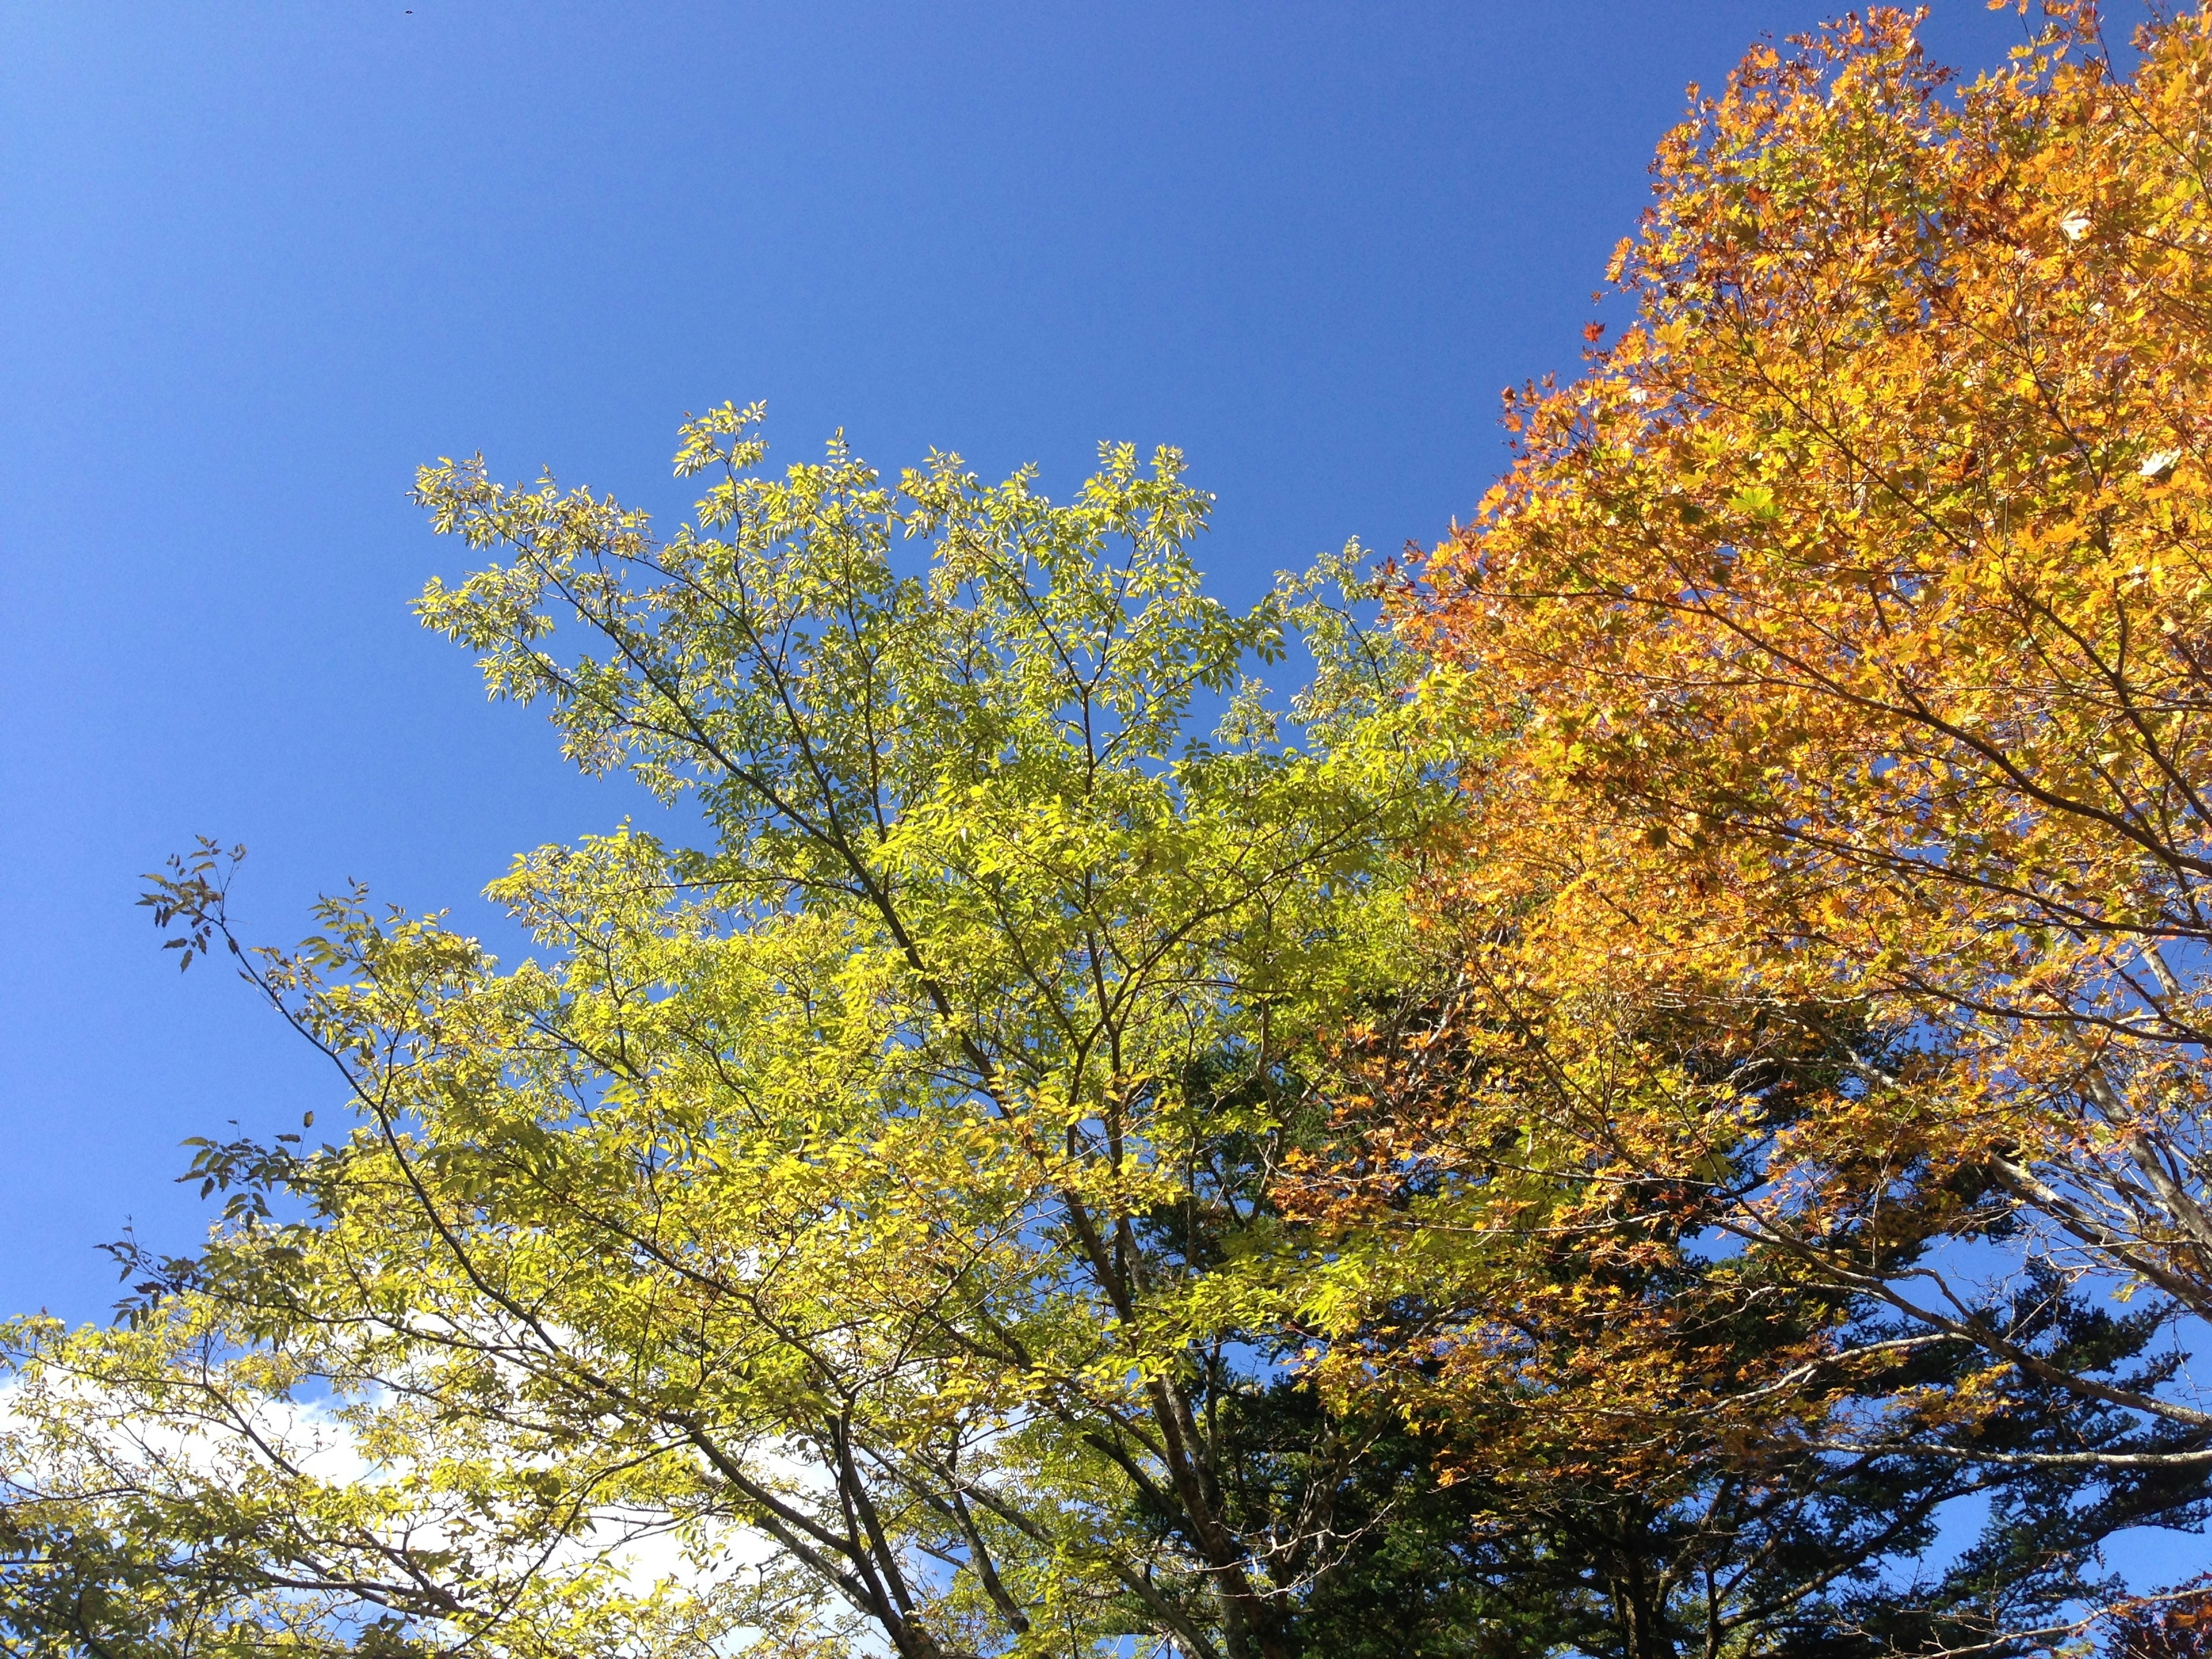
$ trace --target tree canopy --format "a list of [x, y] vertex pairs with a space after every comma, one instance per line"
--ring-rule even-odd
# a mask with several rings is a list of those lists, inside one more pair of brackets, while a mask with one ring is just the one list
[[[186, 955], [222, 946], [337, 1071], [360, 1124], [334, 1145], [206, 1145], [195, 1172], [233, 1194], [228, 1224], [191, 1261], [144, 1262], [143, 1297], [123, 1328], [70, 1334], [27, 1325], [17, 1408], [78, 1460], [70, 1492], [179, 1514], [229, 1504], [271, 1565], [225, 1632], [270, 1622], [325, 1643], [370, 1606], [416, 1642], [427, 1621], [508, 1652], [662, 1652], [741, 1628], [800, 1652], [853, 1635], [905, 1655], [1091, 1650], [1134, 1633], [1207, 1655], [1283, 1654], [1290, 1609], [1341, 1555], [1328, 1510], [1361, 1445], [1331, 1421], [1260, 1502], [1234, 1434], [1239, 1401], [1269, 1386], [1285, 1344], [1206, 1288], [1266, 1199], [1315, 1034], [1393, 983], [1407, 928], [1400, 849], [1450, 793], [1395, 705], [1398, 648], [1360, 622], [1356, 549], [1237, 613], [1200, 593], [1187, 547], [1208, 511], [1174, 452], [1111, 447], [1073, 503], [1054, 506], [1024, 473], [987, 489], [947, 455], [889, 485], [846, 450], [765, 477], [757, 410], [725, 406], [685, 427], [677, 470], [713, 476], [696, 526], [656, 541], [643, 515], [587, 493], [495, 485], [479, 461], [426, 469], [417, 491], [438, 529], [501, 561], [422, 597], [423, 621], [478, 653], [494, 695], [544, 702], [577, 764], [629, 769], [706, 832], [684, 847], [634, 828], [526, 856], [493, 888], [544, 953], [508, 970], [440, 923], [338, 898], [297, 951], [245, 951], [230, 933], [226, 863], [208, 849], [155, 891]], [[1245, 672], [1297, 639], [1319, 665], [1309, 690], [1279, 710]], [[296, 1442], [337, 1434], [374, 1471], [326, 1473]], [[657, 1589], [635, 1563], [651, 1547], [678, 1564]]]
[[424, 468], [415, 497], [473, 568], [422, 595], [422, 622], [477, 656], [491, 696], [543, 707], [574, 765], [630, 775], [666, 810], [520, 859], [488, 890], [532, 941], [510, 964], [447, 922], [339, 894], [298, 948], [255, 946], [230, 909], [238, 853], [203, 842], [146, 895], [181, 961], [227, 960], [329, 1064], [334, 1133], [198, 1140], [189, 1176], [222, 1210], [204, 1248], [177, 1258], [116, 1246], [133, 1289], [109, 1328], [14, 1322], [0, 1445], [0, 1652], [33, 1656], [1082, 1656], [1873, 1659], [1879, 1654], [2202, 1653], [2212, 1589], [2124, 1584], [2114, 1540], [2212, 1517], [2212, 1412], [2187, 1366], [2212, 1304], [2212, 24], [2201, 7], [2147, 27], [2123, 70], [2086, 5], [2063, 4], [2005, 66], [1961, 85], [1888, 9], [1753, 52], [1660, 146], [1654, 205], [1613, 270], [1633, 319], [1575, 380], [1509, 397], [1511, 471], [1436, 549], [1377, 572], [1355, 544], [1237, 610], [1203, 592], [1194, 551], [1211, 509], [1175, 450], [1103, 446], [1097, 473], [1056, 504], [1030, 470], [988, 485], [948, 453], [887, 480], [847, 449], [771, 471], [755, 405], [688, 420], [674, 461], [706, 494], [674, 532], [593, 491], [495, 483], [482, 458]]
[[[1430, 880], [1428, 903], [1465, 941], [1462, 990], [1372, 1037], [1364, 1154], [1315, 1170], [1305, 1207], [1367, 1243], [1332, 1267], [1376, 1308], [1419, 1291], [1419, 1317], [1382, 1327], [1411, 1398], [1465, 1431], [1470, 1464], [1521, 1483], [1588, 1479], [1679, 1493], [1702, 1516], [1737, 1482], [1956, 1477], [2071, 1471], [2038, 1503], [2201, 1521], [2212, 1423], [2177, 1345], [2212, 1309], [2205, 1085], [2206, 627], [2212, 33], [2201, 10], [2145, 30], [2131, 75], [2112, 66], [2090, 9], [2065, 6], [2006, 67], [1962, 87], [1923, 55], [1912, 16], [1881, 10], [1751, 56], [1660, 148], [1654, 206], [1613, 268], [1635, 318], [1574, 383], [1511, 397], [1512, 471], [1401, 590], [1403, 625], [1446, 670], [1429, 692], [1472, 736], [1463, 849]], [[1658, 1651], [1780, 1589], [1808, 1610], [1855, 1555], [1828, 1537], [1796, 1585], [1705, 1571], [1688, 1550], [1642, 1595]], [[1984, 1603], [1942, 1646], [2056, 1632], [2100, 1600], [2061, 1573], [2039, 1611]], [[2095, 1539], [2005, 1509], [1993, 1512], [2069, 1572], [2096, 1562]], [[1377, 1207], [1414, 1211], [1424, 1225], [1376, 1227]], [[1921, 1595], [1877, 1580], [1887, 1613]]]

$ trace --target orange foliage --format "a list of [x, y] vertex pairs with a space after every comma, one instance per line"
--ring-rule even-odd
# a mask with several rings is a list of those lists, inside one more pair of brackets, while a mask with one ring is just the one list
[[[2135, 1413], [2178, 1463], [2203, 1462], [2212, 1417], [2162, 1382], [2124, 1383], [2034, 1338], [2016, 1311], [2024, 1284], [2121, 1283], [2201, 1316], [2212, 1312], [2212, 1148], [2204, 1133], [2212, 990], [2212, 26], [2201, 9], [2146, 31], [2132, 74], [2106, 58], [2092, 9], [2074, 5], [2001, 70], [1960, 88], [1922, 57], [1911, 15], [1885, 9], [1751, 58], [1661, 146], [1654, 208], [1613, 264], [1638, 317], [1577, 382], [1509, 398], [1516, 462], [1479, 514], [1412, 573], [1401, 621], [1443, 666], [1433, 695], [1471, 736], [1467, 840], [1434, 896], [1468, 941], [1462, 993], [1421, 1037], [1378, 1044], [1363, 1064], [1381, 1121], [1358, 1162], [1309, 1175], [1305, 1213], [1345, 1228], [1426, 1217], [1449, 1241], [1393, 1247], [1438, 1313], [1419, 1328], [1378, 1324], [1358, 1364], [1417, 1354], [1420, 1388], [1541, 1401], [1468, 1455], [1498, 1468], [1553, 1440], [1640, 1480], [1688, 1453], [1866, 1434], [1863, 1404], [1888, 1386], [1884, 1432], [1971, 1437], [2026, 1385]], [[1976, 1239], [2046, 1276], [1978, 1284], [1941, 1245]], [[1903, 1345], [1881, 1352], [1838, 1334], [1848, 1306], [1881, 1310]], [[1972, 1349], [1936, 1386], [1909, 1382], [1913, 1342]]]
[[1662, 148], [1658, 206], [1617, 266], [1643, 302], [1639, 322], [1572, 387], [1516, 401], [1520, 458], [1476, 523], [1432, 557], [1415, 627], [1466, 678], [1473, 710], [1501, 745], [1474, 797], [1479, 822], [1463, 899], [1547, 894], [1523, 934], [1561, 983], [1705, 986], [1760, 1004], [1873, 1009], [1953, 1056], [1940, 1109], [1900, 1112], [1878, 1078], [1813, 1152], [1863, 1155], [1868, 1135], [2006, 1164], [2022, 1195], [2135, 1274], [2209, 1306], [2201, 1133], [2212, 994], [2203, 957], [2212, 932], [2212, 34], [2201, 11], [2154, 33], [2141, 71], [2120, 80], [2087, 46], [2091, 19], [2072, 12], [2039, 50], [1953, 99], [1917, 52], [1908, 17], [1882, 11], [1784, 57], [1765, 52]]

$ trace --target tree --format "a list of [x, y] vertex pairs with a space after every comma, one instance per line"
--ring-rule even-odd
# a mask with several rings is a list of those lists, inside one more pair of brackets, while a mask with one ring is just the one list
[[[1735, 1033], [1681, 1017], [1608, 1030], [1595, 999], [1563, 1000], [1539, 1013], [1492, 978], [1511, 957], [1511, 940], [1476, 957], [1458, 994], [1367, 1030], [1338, 1091], [1345, 1134], [1292, 1151], [1279, 1202], [1294, 1231], [1274, 1266], [1287, 1319], [1313, 1336], [1309, 1372], [1328, 1407], [1389, 1396], [1425, 1435], [1465, 1529], [1436, 1582], [1474, 1588], [1468, 1651], [1668, 1659], [1680, 1652], [1873, 1656], [1893, 1652], [2040, 1652], [2128, 1602], [2100, 1552], [2115, 1533], [2142, 1523], [2191, 1527], [2212, 1513], [2212, 1486], [2186, 1436], [2016, 1369], [1993, 1373], [1974, 1346], [1929, 1336], [1863, 1290], [1806, 1274], [1794, 1254], [1741, 1236], [1731, 1224], [1767, 1185], [1775, 1152], [1861, 1053], [1771, 1044], [1747, 1062]], [[2114, 1312], [2035, 1262], [2004, 1302], [1981, 1311], [2050, 1370], [2140, 1393], [2175, 1380], [2159, 1309]], [[1899, 1275], [1919, 1263], [1945, 1188], [1829, 1218], [1829, 1248], [1867, 1250]], [[1937, 1566], [1922, 1559], [1938, 1542], [1969, 1546]]]
[[[656, 541], [643, 514], [586, 492], [496, 486], [478, 461], [425, 469], [416, 493], [438, 529], [503, 561], [422, 598], [424, 623], [478, 653], [493, 695], [547, 704], [571, 759], [690, 805], [707, 839], [679, 848], [635, 828], [528, 855], [492, 888], [546, 952], [508, 971], [441, 924], [337, 898], [298, 951], [246, 951], [228, 915], [228, 860], [205, 848], [149, 896], [185, 957], [222, 949], [332, 1066], [358, 1124], [335, 1145], [205, 1143], [193, 1174], [231, 1195], [226, 1224], [189, 1260], [135, 1259], [143, 1296], [117, 1330], [15, 1329], [24, 1455], [80, 1503], [124, 1493], [195, 1514], [252, 1504], [266, 1586], [315, 1640], [342, 1646], [362, 1610], [390, 1615], [386, 1640], [524, 1653], [717, 1651], [1079, 1654], [1139, 1643], [1225, 1659], [1297, 1651], [1299, 1613], [1351, 1547], [1329, 1515], [1361, 1452], [1356, 1419], [1315, 1417], [1301, 1462], [1263, 1501], [1242, 1480], [1239, 1403], [1280, 1385], [1279, 1334], [1244, 1328], [1208, 1286], [1258, 1211], [1302, 1105], [1297, 1068], [1339, 1011], [1398, 983], [1407, 963], [1401, 848], [1450, 796], [1395, 699], [1404, 671], [1390, 641], [1362, 625], [1356, 548], [1239, 614], [1200, 594], [1187, 549], [1208, 510], [1174, 452], [1113, 447], [1072, 505], [1047, 502], [1026, 472], [987, 489], [947, 455], [887, 486], [838, 441], [823, 462], [763, 476], [757, 410], [726, 405], [684, 426], [678, 474], [718, 473], [694, 527]], [[1283, 717], [1243, 666], [1281, 656], [1295, 634], [1320, 668]], [[318, 1434], [367, 1467], [331, 1470], [295, 1449]], [[1214, 739], [1189, 735], [1206, 699], [1223, 700]]]
[[[1470, 756], [1464, 848], [1430, 901], [1462, 938], [1466, 988], [1439, 1030], [1394, 1063], [1405, 1094], [1433, 1052], [1466, 1054], [1466, 1091], [1335, 1173], [1349, 1204], [1384, 1194], [1440, 1133], [1454, 1225], [1509, 1241], [1425, 1281], [1460, 1306], [1462, 1363], [1496, 1378], [1521, 1354], [1558, 1437], [1537, 1468], [1586, 1455], [1617, 1478], [1687, 1440], [1731, 1457], [1781, 1446], [2126, 1482], [2155, 1474], [2187, 1500], [2212, 1462], [2212, 1415], [2161, 1344], [2212, 1311], [2212, 1151], [2205, 1139], [2212, 704], [2207, 698], [2212, 288], [2212, 27], [2199, 8], [2147, 28], [2133, 73], [2113, 67], [2088, 8], [2065, 4], [2006, 68], [1960, 88], [1922, 56], [1911, 16], [1881, 9], [1781, 49], [1761, 47], [1661, 146], [1654, 207], [1613, 267], [1636, 319], [1576, 382], [1509, 398], [1513, 470], [1401, 592], [1403, 623], [1444, 669], [1428, 696], [1464, 730]], [[1548, 1227], [1567, 1282], [1518, 1303], [1498, 1285]], [[2027, 1401], [2094, 1417], [2099, 1432], [2008, 1441]], [[2109, 1293], [2131, 1298], [2135, 1347], [2070, 1340]], [[1763, 1299], [1785, 1336], [1744, 1363], [1727, 1321]], [[1534, 1304], [1549, 1314], [1498, 1341], [1472, 1312]]]

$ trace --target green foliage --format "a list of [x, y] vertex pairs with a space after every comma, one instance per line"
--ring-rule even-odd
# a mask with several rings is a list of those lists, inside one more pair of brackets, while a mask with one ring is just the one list
[[[356, 1125], [335, 1145], [203, 1145], [194, 1174], [235, 1200], [203, 1254], [151, 1262], [131, 1321], [112, 1331], [15, 1328], [24, 1462], [102, 1528], [125, 1491], [186, 1514], [251, 1503], [269, 1591], [241, 1578], [236, 1617], [331, 1645], [368, 1609], [427, 1650], [569, 1653], [1081, 1654], [1148, 1642], [1233, 1659], [1296, 1651], [1299, 1614], [1346, 1552], [1316, 1525], [1350, 1466], [1324, 1458], [1256, 1503], [1238, 1483], [1240, 1402], [1279, 1388], [1282, 1334], [1243, 1328], [1206, 1288], [1266, 1229], [1270, 1182], [1321, 1041], [1352, 1007], [1395, 989], [1413, 961], [1403, 858], [1450, 793], [1400, 694], [1407, 667], [1367, 626], [1356, 548], [1238, 613], [1201, 594], [1188, 549], [1207, 513], [1174, 452], [1112, 447], [1072, 504], [1047, 501], [1027, 471], [988, 488], [943, 454], [890, 487], [837, 442], [823, 462], [762, 474], [757, 410], [725, 406], [684, 427], [678, 471], [714, 475], [696, 524], [656, 541], [644, 515], [583, 491], [498, 487], [477, 462], [425, 469], [417, 497], [484, 564], [422, 598], [424, 623], [477, 653], [493, 695], [543, 704], [580, 767], [624, 768], [708, 831], [684, 847], [634, 828], [526, 855], [489, 890], [532, 932], [543, 954], [509, 970], [441, 924], [335, 899], [297, 951], [238, 951], [245, 972], [339, 1073]], [[220, 860], [180, 863], [150, 896], [194, 952], [234, 941]], [[1310, 690], [1281, 709], [1245, 673], [1302, 644], [1318, 665]]]

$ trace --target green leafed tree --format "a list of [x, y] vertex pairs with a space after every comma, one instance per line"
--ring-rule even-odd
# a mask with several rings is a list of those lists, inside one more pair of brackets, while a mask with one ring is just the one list
[[[1249, 1428], [1295, 1353], [1291, 1334], [1251, 1322], [1231, 1267], [1266, 1224], [1281, 1149], [1316, 1119], [1304, 1084], [1317, 1042], [1356, 1008], [1400, 988], [1415, 957], [1401, 860], [1450, 793], [1400, 697], [1405, 665], [1367, 625], [1356, 549], [1237, 611], [1203, 594], [1188, 551], [1208, 513], [1175, 452], [1113, 447], [1072, 502], [1048, 501], [1028, 471], [988, 488], [947, 454], [889, 484], [838, 441], [821, 462], [764, 472], [757, 410], [726, 405], [684, 427], [677, 471], [711, 479], [695, 524], [659, 538], [642, 514], [585, 490], [498, 486], [478, 460], [425, 469], [417, 499], [479, 568], [419, 601], [423, 622], [477, 654], [492, 695], [543, 705], [578, 766], [630, 772], [698, 833], [659, 836], [634, 827], [526, 855], [490, 890], [536, 939], [532, 959], [506, 968], [439, 920], [374, 910], [358, 892], [325, 904], [319, 935], [290, 952], [245, 947], [225, 908], [228, 862], [207, 849], [149, 896], [186, 955], [223, 951], [329, 1064], [351, 1124], [335, 1143], [205, 1144], [194, 1174], [231, 1199], [206, 1249], [186, 1260], [133, 1259], [143, 1282], [129, 1319], [109, 1329], [17, 1324], [8, 1462], [41, 1503], [73, 1505], [75, 1537], [141, 1538], [158, 1560], [193, 1526], [215, 1531], [214, 1613], [148, 1606], [157, 1638], [178, 1651], [478, 1650], [509, 1654], [1180, 1652], [1194, 1659], [1270, 1659], [1301, 1650], [1300, 1617], [1396, 1513], [1375, 1499], [1358, 1418], [1311, 1412], [1288, 1460]], [[1247, 672], [1297, 649], [1313, 661], [1306, 690], [1279, 708]]]

